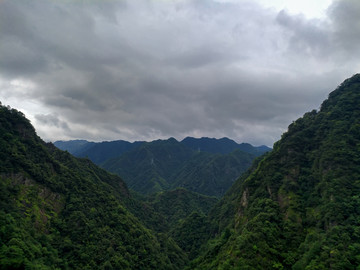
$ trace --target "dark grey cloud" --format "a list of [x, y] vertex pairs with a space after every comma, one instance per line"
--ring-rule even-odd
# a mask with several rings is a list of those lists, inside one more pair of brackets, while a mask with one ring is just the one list
[[327, 11], [328, 17], [325, 19], [314, 19], [308, 20], [304, 15], [300, 14], [295, 16], [289, 14], [285, 11], [282, 11], [277, 15], [276, 20], [286, 30], [289, 37], [288, 49], [289, 55], [293, 55], [297, 53], [301, 55], [306, 55], [308, 60], [321, 60], [320, 64], [330, 64], [331, 69], [336, 65], [340, 68], [350, 63], [345, 61], [350, 60], [353, 65], [358, 62], [357, 55], [360, 51], [360, 47], [356, 45], [360, 40], [360, 2], [356, 0], [335, 0], [329, 7]]
[[334, 1], [333, 5], [329, 9], [329, 15], [331, 19], [332, 26], [332, 30], [334, 33], [334, 42], [340, 50], [343, 56], [354, 59], [360, 51], [360, 47], [356, 45], [360, 43], [360, 2], [355, 0]]
[[326, 22], [322, 21], [318, 19], [314, 19], [309, 21], [302, 15], [292, 16], [288, 14], [283, 10], [277, 15], [276, 19], [279, 24], [288, 29], [290, 35], [289, 44], [289, 53], [292, 54], [296, 53], [310, 57], [325, 57], [332, 51], [331, 44], [331, 33], [329, 33], [327, 27]]
[[359, 4], [355, 1], [336, 1], [329, 9], [327, 18], [309, 20], [305, 17], [263, 8], [253, 0], [227, 3], [210, 0], [187, 0], [165, 1], [146, 0], [118, 1], [37, 1], [3, 0], [0, 5], [0, 99], [24, 111], [31, 119], [41, 136], [48, 140], [79, 138], [94, 140], [126, 139], [131, 140], [148, 140], [157, 138], [195, 136], [230, 137], [238, 141], [270, 145], [278, 139], [289, 123], [307, 111], [318, 107], [327, 94], [344, 79], [356, 72], [359, 65], [354, 53], [358, 52], [357, 42], [359, 38]]

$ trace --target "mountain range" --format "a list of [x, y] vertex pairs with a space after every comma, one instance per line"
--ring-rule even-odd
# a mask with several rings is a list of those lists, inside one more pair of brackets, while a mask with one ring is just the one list
[[249, 144], [238, 144], [234, 141], [227, 138], [218, 139], [210, 138], [197, 138], [188, 137], [180, 142], [173, 138], [148, 142], [138, 142], [116, 141], [96, 143], [82, 140], [68, 141], [58, 141], [54, 143], [58, 148], [68, 151], [77, 157], [86, 157], [103, 168], [122, 177], [130, 188], [143, 194], [150, 194], [179, 187], [184, 187], [189, 190], [206, 195], [221, 197], [239, 176], [249, 168], [254, 158], [272, 149], [265, 146], [255, 147]]
[[[356, 74], [342, 83], [322, 104], [319, 111], [313, 110], [289, 125], [288, 130], [274, 146], [273, 150], [254, 160], [249, 170], [242, 174], [219, 201], [213, 197], [209, 197], [180, 188], [172, 191], [165, 191], [145, 197], [130, 190], [120, 177], [96, 166], [89, 159], [77, 158], [41, 140], [30, 123], [20, 111], [0, 105], [0, 269], [296, 269], [360, 269], [360, 259], [360, 74]], [[170, 139], [165, 142], [176, 149], [177, 145]], [[179, 158], [187, 152], [179, 151]]]

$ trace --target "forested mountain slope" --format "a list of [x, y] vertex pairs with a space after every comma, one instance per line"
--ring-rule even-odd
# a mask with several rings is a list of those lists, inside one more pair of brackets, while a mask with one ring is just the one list
[[182, 188], [179, 188], [174, 190], [161, 192], [148, 197], [147, 202], [149, 204], [153, 207], [155, 211], [165, 217], [171, 231], [181, 220], [183, 220], [193, 212], [197, 212], [203, 215], [207, 215], [214, 205], [218, 202], [218, 198], [205, 196], [198, 193], [195, 193]]
[[191, 191], [210, 196], [214, 196], [221, 197], [239, 176], [249, 168], [255, 156], [238, 150], [227, 154], [217, 154], [206, 152], [201, 152], [195, 151], [174, 139], [171, 138], [167, 140], [159, 140], [143, 144], [139, 147], [131, 151], [124, 154], [118, 158], [110, 159], [100, 165], [105, 169], [119, 175], [124, 179], [130, 188], [143, 194], [150, 194], [162, 191], [183, 187]]
[[129, 152], [124, 154], [118, 158], [111, 159], [102, 164], [102, 167], [109, 171], [120, 175], [124, 178], [131, 189], [144, 194], [150, 194], [165, 190], [170, 189], [172, 182], [172, 176], [177, 169], [187, 160], [192, 156], [193, 152], [190, 148], [185, 147], [173, 138], [166, 140], [159, 140], [142, 144], [141, 146]]
[[[320, 110], [310, 112], [292, 123], [272, 151], [256, 159], [251, 168], [238, 179], [218, 204], [207, 213], [216, 200], [181, 189], [159, 193], [140, 202], [119, 177], [108, 173], [87, 159], [78, 159], [42, 141], [36, 134], [29, 121], [18, 111], [0, 105], [0, 269], [222, 269], [360, 269], [360, 75], [356, 75], [341, 84], [323, 103]], [[180, 147], [175, 139], [169, 139], [164, 149], [145, 144], [146, 163], [155, 163], [157, 157], [167, 159], [169, 167], [159, 166], [157, 171], [170, 176], [171, 166], [176, 167], [194, 150]], [[172, 153], [178, 155], [175, 161], [171, 161]]]
[[238, 144], [234, 141], [227, 138], [218, 139], [210, 138], [196, 138], [188, 137], [180, 142], [173, 138], [166, 140], [158, 140], [150, 142], [138, 142], [114, 141], [97, 143], [80, 140], [70, 141], [58, 141], [54, 143], [59, 148], [68, 151], [78, 157], [86, 157], [107, 170], [117, 174], [123, 178], [131, 189], [144, 194], [150, 194], [179, 187], [184, 187], [192, 191], [211, 196], [221, 197], [241, 174], [249, 168], [254, 158], [272, 149], [265, 146], [255, 147], [246, 143]]
[[207, 251], [194, 261], [189, 269], [360, 269], [360, 263], [360, 75], [358, 74], [344, 81], [323, 103], [320, 110], [307, 113], [301, 118], [292, 123], [279, 141], [274, 145], [274, 149], [264, 159], [257, 162], [249, 173], [238, 180], [211, 213], [209, 220], [218, 220], [211, 225], [213, 235], [218, 234], [219, 236], [208, 242]]
[[[118, 176], [112, 175], [99, 168], [87, 159], [76, 159], [68, 153], [59, 150], [52, 145], [44, 143], [36, 134], [34, 129], [21, 112], [0, 105], [0, 255], [1, 269], [171, 269], [181, 269], [187, 262], [186, 256], [174, 241], [165, 237], [157, 236], [143, 225], [127, 208], [138, 208], [137, 215], [143, 210], [131, 197], [125, 184]], [[147, 211], [147, 215], [151, 215], [151, 211]]]
[[172, 186], [173, 188], [178, 187], [182, 187], [194, 192], [196, 192], [210, 196], [215, 196], [219, 198], [225, 194], [225, 193], [235, 181], [241, 175], [250, 167], [255, 157], [254, 155], [238, 150], [232, 152], [227, 154], [214, 154], [206, 152], [200, 152], [195, 154], [176, 172]]

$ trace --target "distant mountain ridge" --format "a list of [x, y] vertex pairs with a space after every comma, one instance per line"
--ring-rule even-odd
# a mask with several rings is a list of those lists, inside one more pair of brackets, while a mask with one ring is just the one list
[[248, 143], [243, 143], [239, 144], [232, 140], [226, 137], [219, 139], [205, 137], [199, 138], [187, 137], [180, 142], [193, 149], [198, 151], [214, 153], [227, 154], [232, 152], [238, 150], [259, 156], [270, 150], [272, 149], [264, 145], [257, 147], [253, 146]]
[[[60, 140], [54, 142], [54, 145], [60, 149], [68, 152], [78, 157], [87, 157], [95, 163], [100, 163], [110, 158], [118, 156], [141, 145], [147, 141], [140, 141], [130, 142], [123, 140], [96, 142], [92, 142], [85, 140], [67, 140], [69, 141]], [[206, 137], [197, 138], [191, 137], [187, 137], [179, 142], [196, 151], [213, 153], [226, 154], [236, 150], [239, 150], [259, 156], [272, 149], [264, 145], [258, 146], [253, 146], [248, 143], [236, 143], [235, 141], [225, 137], [219, 139]], [[156, 140], [159, 141], [166, 141], [164, 140]], [[175, 140], [174, 138], [168, 138]]]
[[129, 187], [134, 190], [143, 194], [149, 194], [170, 189], [172, 185], [172, 176], [179, 167], [191, 157], [193, 151], [172, 138], [165, 140], [159, 140], [144, 143], [140, 146], [131, 151], [125, 153], [119, 157], [107, 160], [100, 166], [111, 172], [122, 175]]
[[57, 147], [62, 150], [65, 150], [72, 154], [76, 155], [77, 152], [87, 148], [95, 144], [95, 143], [87, 141], [88, 140], [71, 140], [67, 141], [57, 141], [53, 144]]
[[188, 137], [180, 142], [173, 138], [165, 140], [157, 140], [150, 142], [138, 142], [116, 141], [96, 143], [83, 141], [69, 141], [69, 145], [62, 141], [55, 142], [54, 144], [64, 150], [72, 151], [75, 156], [88, 158], [105, 169], [121, 176], [132, 190], [145, 194], [150, 194], [179, 187], [184, 187], [191, 191], [211, 196], [221, 197], [231, 185], [251, 164], [254, 158], [271, 149], [265, 146], [255, 147], [247, 143], [238, 144], [234, 141], [227, 138], [218, 139], [210, 138], [196, 138]]
[[72, 140], [68, 141], [57, 141], [53, 144], [60, 149], [67, 151], [77, 157], [87, 157], [95, 163], [100, 164], [108, 159], [120, 156], [120, 155], [137, 147], [145, 142], [140, 141], [134, 142], [133, 143], [126, 141], [122, 140], [110, 141], [106, 141], [98, 143], [94, 142], [90, 142], [85, 140]]

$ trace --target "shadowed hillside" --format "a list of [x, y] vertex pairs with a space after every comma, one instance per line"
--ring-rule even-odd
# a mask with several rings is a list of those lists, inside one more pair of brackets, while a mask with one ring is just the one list
[[[59, 150], [51, 144], [45, 144], [36, 134], [34, 129], [24, 115], [16, 110], [1, 106], [0, 111], [0, 238], [1, 247], [0, 252], [1, 269], [167, 269], [181, 269], [187, 262], [186, 256], [172, 240], [156, 235], [145, 227], [126, 207], [137, 203], [132, 199], [125, 184], [118, 176], [112, 175], [101, 169], [88, 160], [75, 158], [68, 153]], [[151, 211], [146, 214], [151, 216]]]
[[251, 171], [237, 181], [222, 200], [213, 210], [208, 220], [212, 221], [213, 235], [219, 235], [207, 243], [207, 251], [194, 261], [189, 269], [358, 269], [360, 265], [360, 218], [360, 122], [360, 75], [356, 75], [341, 84], [323, 103], [320, 110], [307, 113], [301, 118], [292, 123], [279, 141], [274, 145], [274, 149], [252, 167]]

